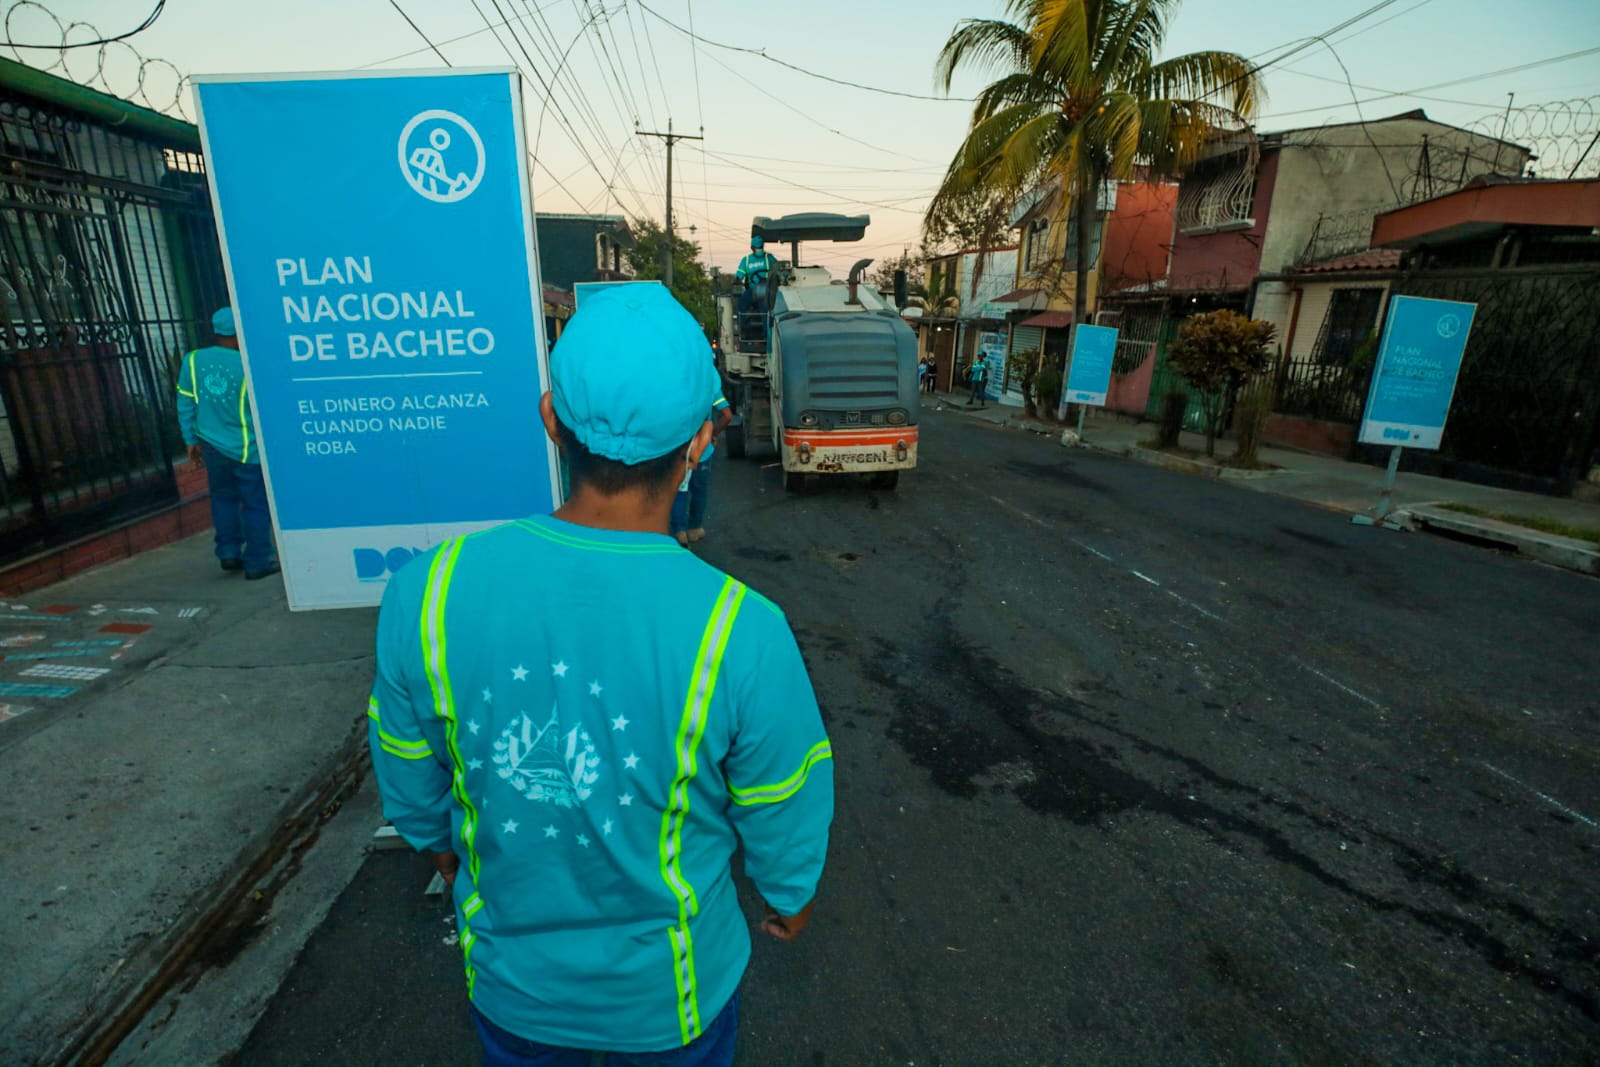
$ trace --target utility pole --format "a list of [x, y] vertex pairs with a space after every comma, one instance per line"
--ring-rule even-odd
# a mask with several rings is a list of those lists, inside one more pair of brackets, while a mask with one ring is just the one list
[[673, 266], [675, 242], [672, 215], [672, 150], [675, 143], [684, 140], [704, 140], [702, 127], [702, 136], [680, 135], [672, 132], [672, 122], [669, 116], [668, 129], [666, 133], [639, 130], [636, 123], [636, 133], [640, 136], [650, 136], [662, 138], [665, 142], [667, 151], [666, 162], [665, 225], [666, 238], [663, 269], [663, 280], [670, 289], [673, 282]]

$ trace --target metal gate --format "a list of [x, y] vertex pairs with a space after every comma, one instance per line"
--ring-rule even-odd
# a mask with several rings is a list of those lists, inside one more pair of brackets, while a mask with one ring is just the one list
[[1478, 305], [1439, 454], [1417, 461], [1434, 464], [1441, 474], [1565, 494], [1586, 474], [1600, 447], [1600, 263], [1513, 268], [1425, 271], [1400, 278], [1395, 293], [1473, 302]]
[[0, 93], [0, 303], [6, 312], [0, 343], [0, 564], [178, 500], [172, 458], [183, 451], [175, 420], [173, 374], [184, 352], [205, 340], [210, 312], [227, 302], [214, 224], [199, 154], [139, 139], [25, 96]]

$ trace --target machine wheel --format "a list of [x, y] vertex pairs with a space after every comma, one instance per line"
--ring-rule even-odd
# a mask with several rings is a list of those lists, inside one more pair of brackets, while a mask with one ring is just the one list
[[887, 491], [894, 491], [897, 487], [900, 471], [879, 472], [873, 476], [871, 483], [872, 489]]
[[724, 433], [724, 441], [729, 457], [736, 459], [744, 459], [746, 454], [745, 428], [743, 424], [730, 426]]

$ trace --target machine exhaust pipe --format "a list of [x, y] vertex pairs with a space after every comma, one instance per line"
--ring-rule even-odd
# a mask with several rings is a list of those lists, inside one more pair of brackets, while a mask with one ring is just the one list
[[865, 269], [875, 260], [867, 258], [858, 261], [851, 269], [848, 278], [848, 291], [847, 304], [856, 305], [860, 304], [858, 293], [858, 287]]

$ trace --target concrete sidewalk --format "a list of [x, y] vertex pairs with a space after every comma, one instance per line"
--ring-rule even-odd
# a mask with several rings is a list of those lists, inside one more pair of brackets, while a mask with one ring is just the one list
[[[1559, 536], [1489, 516], [1515, 517], [1600, 531], [1600, 503], [1579, 499], [1554, 497], [1411, 473], [1398, 474], [1392, 504], [1406, 525], [1499, 544], [1536, 560], [1600, 576], [1600, 547], [1592, 542]], [[1093, 409], [1085, 424], [1083, 445], [1161, 466], [1222, 477], [1254, 490], [1286, 496], [1345, 514], [1371, 512], [1378, 500], [1386, 472], [1380, 467], [1265, 445], [1258, 457], [1277, 470], [1257, 472], [1221, 470], [1139, 447], [1156, 435], [1156, 424]], [[1058, 424], [1023, 419], [1021, 409], [992, 403], [986, 408], [968, 408], [965, 396], [934, 394], [934, 406], [997, 424], [1058, 436], [1063, 429], [1075, 428], [1075, 421]], [[1203, 453], [1204, 435], [1186, 432], [1181, 435], [1182, 448]], [[1217, 455], [1224, 458], [1233, 452], [1233, 442], [1218, 440]], [[1459, 512], [1455, 507], [1467, 507], [1486, 515]]]
[[222, 964], [256, 933], [248, 925], [323, 817], [353, 790], [359, 776], [375, 611], [289, 614], [279, 581], [250, 582], [219, 571], [207, 535], [201, 535], [0, 605], [0, 776], [11, 785], [0, 798], [0, 848], [8, 858], [0, 898], [0, 945], [7, 963], [0, 989], [0, 1063], [96, 1062], [167, 987], [186, 981], [197, 966]]

